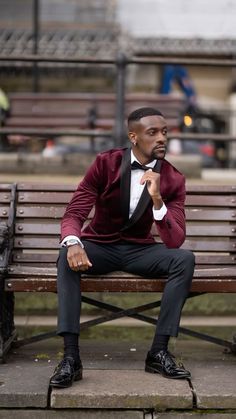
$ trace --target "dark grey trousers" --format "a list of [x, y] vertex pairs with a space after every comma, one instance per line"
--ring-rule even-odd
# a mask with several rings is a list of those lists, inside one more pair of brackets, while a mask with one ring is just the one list
[[[88, 256], [93, 266], [85, 273], [94, 274], [103, 274], [117, 270], [123, 271], [153, 278], [154, 282], [160, 275], [164, 274], [168, 276], [165, 288], [162, 297], [160, 311], [157, 323], [156, 333], [171, 336], [177, 336], [182, 308], [189, 293], [193, 275], [195, 260], [192, 252], [184, 249], [168, 249], [165, 245], [156, 243], [149, 245], [132, 244], [125, 242], [120, 242], [113, 244], [99, 244], [88, 241], [83, 241]], [[57, 287], [58, 295], [58, 332], [59, 336], [65, 332], [80, 334], [80, 328], [81, 295], [80, 288], [80, 272], [76, 272], [70, 269], [67, 260], [67, 248], [63, 247], [60, 251], [57, 265], [58, 269]]]

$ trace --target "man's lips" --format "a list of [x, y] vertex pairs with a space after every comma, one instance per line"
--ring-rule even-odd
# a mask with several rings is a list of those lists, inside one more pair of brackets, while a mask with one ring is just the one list
[[164, 146], [157, 146], [159, 147], [155, 147], [154, 150], [155, 151], [161, 152], [159, 151], [164, 152], [166, 151], [166, 147]]

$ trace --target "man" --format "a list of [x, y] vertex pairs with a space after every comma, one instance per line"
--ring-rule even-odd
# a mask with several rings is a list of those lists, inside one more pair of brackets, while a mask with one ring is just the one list
[[[184, 176], [164, 159], [167, 145], [167, 126], [163, 115], [156, 109], [146, 107], [138, 109], [130, 114], [128, 120], [128, 135], [131, 142], [131, 149], [115, 149], [99, 154], [75, 192], [62, 220], [61, 237], [62, 246], [58, 262], [58, 334], [64, 337], [64, 357], [56, 369], [49, 383], [54, 387], [68, 387], [76, 380], [82, 379], [82, 364], [80, 359], [78, 339], [80, 331], [79, 327], [80, 309], [80, 275], [84, 272], [91, 274], [102, 274], [117, 270], [122, 270], [128, 272], [151, 277], [155, 280], [161, 275], [166, 274], [168, 278], [162, 298], [162, 302], [154, 339], [145, 363], [145, 371], [153, 373], [158, 373], [168, 378], [190, 378], [190, 373], [182, 366], [178, 366], [173, 357], [168, 351], [168, 343], [170, 336], [177, 336], [182, 307], [190, 290], [194, 267], [194, 257], [191, 251], [179, 249], [185, 238], [185, 217], [184, 212], [185, 190]], [[154, 221], [162, 243], [156, 243], [150, 231]], [[95, 208], [95, 214], [89, 225], [81, 229], [93, 205]]]

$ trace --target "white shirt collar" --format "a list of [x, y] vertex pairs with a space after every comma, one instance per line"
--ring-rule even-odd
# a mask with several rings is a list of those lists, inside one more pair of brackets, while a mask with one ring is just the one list
[[[134, 155], [133, 151], [131, 149], [131, 164], [135, 161], [136, 161], [140, 164], [141, 164], [138, 160]], [[156, 159], [147, 164], [144, 165], [151, 168], [154, 168], [155, 165], [157, 160]]]

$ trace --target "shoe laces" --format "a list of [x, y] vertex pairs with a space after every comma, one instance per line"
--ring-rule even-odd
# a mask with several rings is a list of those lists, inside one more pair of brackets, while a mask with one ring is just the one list
[[185, 368], [183, 364], [184, 363], [178, 362], [178, 363], [175, 361], [176, 357], [171, 352], [167, 351], [169, 364], [170, 368], [175, 367], [173, 368], [177, 368], [185, 370]]
[[65, 372], [69, 372], [69, 370], [71, 367], [74, 371], [75, 367], [75, 361], [72, 359], [74, 358], [64, 357], [58, 366], [57, 370], [58, 369], [62, 369], [61, 368], [65, 369]]
[[168, 365], [170, 368], [175, 367], [177, 366], [175, 361], [175, 357], [171, 352], [167, 351], [162, 354], [162, 356], [163, 360], [168, 362]]

